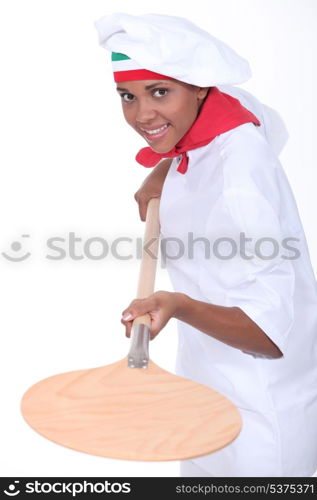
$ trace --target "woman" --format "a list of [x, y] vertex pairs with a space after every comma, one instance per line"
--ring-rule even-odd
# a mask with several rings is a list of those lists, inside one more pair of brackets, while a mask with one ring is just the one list
[[120, 96], [125, 119], [149, 144], [136, 155], [137, 162], [155, 169], [135, 196], [139, 204], [141, 220], [145, 219], [146, 203], [150, 197], [160, 196], [160, 219], [163, 255], [175, 292], [159, 291], [142, 300], [133, 300], [123, 312], [122, 322], [129, 337], [133, 318], [148, 312], [152, 320], [151, 334], [153, 339], [173, 316], [178, 320], [179, 343], [177, 357], [177, 373], [212, 387], [231, 399], [239, 408], [243, 421], [242, 431], [230, 445], [212, 454], [180, 463], [183, 476], [311, 476], [317, 468], [317, 289], [304, 234], [292, 193], [277, 156], [285, 137], [285, 130], [274, 114], [249, 95], [249, 107], [247, 93], [241, 91], [239, 100], [231, 96], [240, 92], [231, 86], [231, 94], [220, 90], [223, 86], [244, 82], [250, 75], [248, 64], [227, 46], [185, 19], [158, 15], [132, 16], [120, 13], [100, 19], [96, 24], [101, 45], [111, 51], [116, 89]]

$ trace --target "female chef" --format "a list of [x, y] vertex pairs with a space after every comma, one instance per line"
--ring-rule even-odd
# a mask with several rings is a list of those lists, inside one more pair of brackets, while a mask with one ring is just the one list
[[125, 120], [149, 144], [136, 155], [137, 161], [147, 167], [157, 167], [136, 195], [143, 221], [148, 197], [160, 196], [161, 247], [174, 292], [158, 291], [145, 299], [133, 300], [123, 312], [122, 322], [129, 337], [133, 319], [147, 312], [152, 318], [152, 339], [160, 332], [171, 318], [177, 318], [179, 338], [176, 373], [218, 390], [236, 404], [242, 416], [243, 426], [239, 436], [228, 446], [212, 454], [181, 462], [181, 475], [186, 476], [311, 476], [317, 468], [317, 287], [302, 226], [290, 187], [277, 155], [285, 141], [285, 128], [275, 113], [246, 92], [231, 86], [250, 78], [249, 64], [226, 45], [183, 18], [152, 14], [137, 16], [120, 13], [104, 17], [96, 22], [100, 44], [111, 51], [114, 76]]

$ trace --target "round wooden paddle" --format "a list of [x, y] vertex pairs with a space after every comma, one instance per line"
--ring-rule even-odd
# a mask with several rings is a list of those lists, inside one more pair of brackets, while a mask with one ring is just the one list
[[[156, 461], [181, 460], [208, 454], [225, 446], [235, 439], [241, 428], [241, 417], [235, 405], [220, 393], [206, 386], [168, 372], [149, 360], [148, 348], [151, 320], [148, 314], [135, 319], [132, 328], [130, 350], [127, 357], [110, 365], [64, 373], [47, 378], [33, 385], [22, 397], [21, 410], [27, 423], [38, 433], [54, 442], [69, 448], [94, 455], [127, 460]], [[153, 293], [160, 231], [159, 224], [159, 198], [153, 198], [148, 204], [137, 298], [144, 298]]]

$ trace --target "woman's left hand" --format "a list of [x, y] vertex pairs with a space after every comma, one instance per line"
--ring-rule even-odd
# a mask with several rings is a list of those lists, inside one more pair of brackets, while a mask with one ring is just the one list
[[[137, 317], [147, 313], [150, 315], [151, 321], [150, 335], [151, 340], [163, 329], [166, 324], [174, 315], [180, 304], [181, 294], [176, 292], [158, 291], [144, 299], [135, 299], [130, 304], [122, 313], [121, 323], [125, 325], [126, 329], [126, 336], [130, 337], [133, 320]], [[130, 313], [130, 317], [126, 316]]]

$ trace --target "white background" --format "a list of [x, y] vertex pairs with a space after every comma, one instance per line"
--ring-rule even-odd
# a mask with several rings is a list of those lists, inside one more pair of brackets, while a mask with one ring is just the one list
[[[294, 192], [306, 233], [315, 272], [317, 267], [316, 196], [316, 97], [316, 38], [317, 2], [313, 0], [203, 0], [192, 2], [162, 0], [152, 3], [140, 0], [116, 2], [112, 0], [17, 0], [0, 2], [1, 77], [0, 106], [1, 111], [0, 252], [17, 257], [31, 251], [31, 257], [21, 262], [11, 262], [0, 254], [1, 402], [0, 425], [0, 475], [8, 476], [177, 476], [179, 464], [175, 462], [151, 463], [121, 461], [91, 456], [64, 448], [40, 437], [24, 421], [19, 410], [22, 394], [35, 382], [54, 374], [112, 363], [126, 356], [129, 346], [120, 321], [121, 313], [135, 296], [139, 266], [138, 259], [121, 261], [108, 257], [101, 260], [67, 258], [57, 261], [47, 259], [46, 239], [55, 236], [67, 238], [71, 231], [83, 240], [76, 246], [78, 254], [83, 254], [83, 245], [88, 238], [99, 236], [111, 243], [118, 236], [143, 237], [144, 224], [140, 220], [133, 195], [149, 171], [134, 161], [135, 154], [145, 143], [125, 123], [121, 113], [120, 101], [115, 92], [108, 52], [98, 46], [94, 21], [104, 15], [119, 11], [135, 14], [153, 12], [187, 17], [231, 46], [250, 62], [254, 77], [242, 86], [281, 114], [291, 135], [288, 144], [280, 157]], [[153, 361], [173, 372], [176, 347], [176, 323], [173, 319], [150, 346]], [[172, 290], [166, 271], [158, 269], [156, 289]], [[24, 245], [19, 253], [10, 247], [15, 240]], [[98, 254], [100, 247], [94, 246], [90, 252]]]

